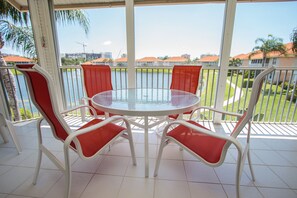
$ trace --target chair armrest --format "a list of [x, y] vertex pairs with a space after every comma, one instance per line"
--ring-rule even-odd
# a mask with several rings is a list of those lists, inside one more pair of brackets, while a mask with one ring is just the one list
[[89, 101], [88, 100], [90, 101], [92, 99], [88, 97], [82, 97], [81, 100]]
[[243, 116], [242, 115], [242, 114], [230, 112], [218, 110], [214, 108], [210, 107], [202, 106], [200, 107], [199, 107], [193, 110], [191, 114], [190, 119], [192, 118], [193, 114], [197, 111], [201, 109], [207, 109], [214, 112], [221, 113], [227, 115], [239, 117]]
[[88, 103], [89, 100], [90, 102], [91, 98], [87, 97], [83, 97], [80, 99], [81, 105], [87, 105]]
[[65, 114], [72, 111], [83, 108], [88, 108], [92, 111], [95, 118], [97, 118], [97, 114], [96, 110], [92, 107], [88, 105], [82, 105], [75, 107], [71, 109], [66, 110], [62, 112], [61, 113], [61, 114]]
[[177, 124], [182, 125], [189, 128], [193, 130], [195, 130], [207, 135], [221, 139], [228, 141], [232, 143], [242, 152], [242, 147], [239, 141], [235, 138], [231, 136], [219, 133], [213, 132], [215, 131], [208, 130], [198, 126], [192, 124], [186, 121], [182, 120], [177, 120], [168, 124], [165, 128], [163, 132], [163, 136], [167, 133], [169, 129], [172, 125]]
[[67, 138], [65, 139], [64, 144], [64, 149], [68, 149], [68, 148], [70, 144], [73, 140], [74, 138], [78, 136], [92, 131], [105, 125], [119, 120], [123, 120], [125, 123], [128, 130], [131, 130], [130, 125], [128, 121], [125, 117], [121, 116], [114, 116], [110, 117], [97, 124], [75, 131], [69, 134]]

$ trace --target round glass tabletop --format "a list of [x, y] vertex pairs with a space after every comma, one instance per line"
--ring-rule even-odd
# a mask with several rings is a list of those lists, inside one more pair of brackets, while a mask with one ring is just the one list
[[97, 94], [92, 97], [92, 103], [94, 107], [100, 110], [115, 114], [118, 114], [132, 116], [161, 116], [165, 115], [178, 114], [189, 111], [193, 110], [197, 106], [201, 99], [195, 95], [191, 93], [177, 90], [163, 89], [135, 89], [130, 89], [113, 90], [102, 92]]

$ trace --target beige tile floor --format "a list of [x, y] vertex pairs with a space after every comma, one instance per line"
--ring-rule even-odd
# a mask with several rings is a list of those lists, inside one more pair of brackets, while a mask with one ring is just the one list
[[[184, 151], [180, 151], [178, 147], [172, 144], [165, 148], [158, 177], [153, 178], [153, 171], [158, 148], [159, 138], [152, 130], [149, 135], [150, 141], [150, 178], [144, 178], [144, 152], [143, 135], [139, 129], [133, 129], [137, 160], [137, 166], [132, 165], [128, 142], [124, 140], [118, 141], [110, 150], [94, 159], [86, 161], [82, 160], [73, 152], [71, 153], [72, 171], [73, 175], [71, 197], [76, 198], [152, 198], [185, 198], [208, 197], [218, 198], [227, 197], [235, 197], [235, 170], [236, 150], [231, 146], [225, 162], [222, 166], [216, 168], [208, 167]], [[249, 170], [246, 166], [242, 175], [241, 184], [241, 197], [293, 198], [297, 198], [297, 125], [288, 125], [258, 124], [253, 126], [253, 133], [251, 143], [251, 152], [257, 182], [252, 182]], [[17, 133], [24, 151], [18, 155], [12, 142], [5, 144], [0, 139], [0, 198], [14, 198], [37, 197], [56, 198], [63, 197], [64, 185], [64, 175], [44, 155], [42, 166], [36, 187], [32, 185], [33, 174], [37, 156], [37, 138], [35, 122], [16, 124]], [[44, 141], [47, 146], [58, 158], [63, 159], [62, 144], [52, 137], [49, 126], [43, 126]], [[219, 126], [213, 126], [208, 123], [204, 123], [217, 130], [232, 129], [233, 124], [223, 124]], [[244, 142], [245, 138], [239, 137], [240, 141]], [[74, 121], [73, 125], [78, 124]]]

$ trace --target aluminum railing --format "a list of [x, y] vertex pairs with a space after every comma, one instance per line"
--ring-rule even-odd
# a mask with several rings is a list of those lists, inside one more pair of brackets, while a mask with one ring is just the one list
[[[1, 87], [0, 86], [1, 96], [1, 100], [4, 100], [6, 108], [4, 109], [6, 109], [5, 113], [7, 113], [10, 118], [15, 121], [25, 120], [29, 120], [33, 118], [40, 117], [40, 115], [36, 108], [33, 104], [31, 99], [30, 96], [26, 81], [25, 80], [23, 74], [22, 74], [11, 66], [7, 67], [0, 67], [0, 71], [5, 71], [5, 73], [9, 73], [9, 72], [13, 75], [13, 79], [12, 80], [9, 76], [5, 82], [1, 73], [0, 77], [0, 81]], [[19, 120], [15, 119], [15, 116], [12, 110], [12, 104], [10, 104], [9, 100], [16, 100], [18, 105], [18, 109], [21, 119]], [[11, 89], [15, 90], [15, 95], [13, 95], [9, 96], [8, 91], [10, 90], [11, 92]], [[6, 83], [7, 85], [4, 84]]]
[[[263, 83], [259, 100], [254, 111], [253, 121], [258, 122], [272, 122], [297, 123], [297, 117], [296, 113], [297, 105], [297, 67], [278, 67], [276, 71], [268, 76]], [[242, 113], [245, 109], [247, 107], [251, 92], [252, 83], [255, 78], [264, 68], [252, 68], [238, 67], [236, 68], [230, 68], [228, 75], [227, 82], [230, 86], [226, 90], [225, 95], [226, 99], [224, 106], [225, 110], [229, 111]], [[234, 96], [230, 96], [232, 92]], [[224, 119], [228, 120], [231, 118], [226, 118]]]
[[[254, 111], [253, 122], [272, 122], [297, 123], [297, 67], [280, 67], [264, 81], [258, 103]], [[228, 111], [242, 113], [247, 107], [250, 96], [252, 83], [256, 75], [264, 68], [240, 67], [230, 67], [228, 74], [224, 99], [224, 109]], [[80, 100], [84, 95], [83, 85], [79, 66], [68, 66], [66, 67], [60, 67], [61, 75], [62, 89], [65, 108], [70, 108], [80, 104]], [[172, 67], [136, 67], [136, 88], [169, 88], [171, 81], [171, 77]], [[216, 94], [217, 81], [219, 72], [219, 67], [204, 67], [201, 74], [200, 87], [198, 95], [201, 99], [200, 106], [214, 106]], [[11, 67], [0, 68], [1, 69], [10, 69], [14, 74], [14, 78], [16, 83], [17, 97], [23, 120], [30, 119], [39, 115], [30, 98], [28, 92], [23, 76]], [[112, 67], [112, 83], [114, 89], [122, 89], [127, 87], [127, 67]], [[206, 120], [212, 120], [213, 116], [211, 112], [206, 111], [201, 114], [201, 119]], [[223, 117], [222, 120], [231, 121], [232, 117]], [[2, 79], [1, 84], [2, 90], [5, 90]], [[7, 104], [9, 100], [6, 93], [5, 97]]]

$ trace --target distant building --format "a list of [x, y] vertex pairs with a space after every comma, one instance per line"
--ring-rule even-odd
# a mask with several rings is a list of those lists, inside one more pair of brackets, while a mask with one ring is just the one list
[[[285, 46], [287, 50], [286, 54], [281, 54], [278, 52], [272, 52], [267, 54], [267, 57], [265, 62], [264, 67], [274, 66], [279, 67], [292, 67], [297, 65], [297, 56], [292, 50], [293, 44], [288, 42]], [[241, 60], [242, 62], [242, 67], [262, 67], [263, 55], [262, 51], [257, 51], [254, 55], [250, 56], [252, 54], [250, 53], [244, 54], [240, 54], [236, 56], [232, 58], [237, 58]], [[279, 77], [279, 81], [288, 81], [291, 77], [291, 72], [288, 72], [288, 73], [285, 80], [284, 72], [281, 73], [283, 74]], [[278, 75], [278, 71], [276, 71], [276, 75], [274, 75], [274, 79], [273, 80], [271, 75], [270, 77], [273, 82], [277, 81]], [[297, 80], [297, 73], [295, 72], [293, 77], [292, 78], [293, 82]]]
[[187, 64], [189, 61], [189, 59], [182, 57], [170, 57], [167, 59], [163, 60], [163, 65], [165, 66], [169, 66], [171, 67], [175, 65], [180, 65]]
[[30, 63], [34, 63], [35, 61], [31, 59], [24, 57], [13, 55], [8, 55], [10, 56], [5, 56], [3, 57], [7, 64], [7, 65], [11, 66], [9, 65], [21, 64]]
[[190, 59], [190, 55], [188, 54], [184, 54], [180, 56], [184, 58], [185, 58], [189, 60]]
[[199, 65], [200, 63], [203, 67], [210, 66], [218, 66], [219, 56], [215, 55], [202, 55], [198, 62]]
[[62, 57], [62, 55], [66, 58], [73, 58], [71, 59], [83, 58], [87, 60], [89, 60], [101, 58], [107, 58], [111, 59], [112, 57], [112, 53], [110, 52], [102, 52], [100, 53], [69, 53], [61, 54]]
[[112, 65], [116, 66], [120, 66], [127, 67], [128, 63], [127, 62], [127, 57], [121, 57], [123, 58], [119, 58], [114, 60], [114, 64]]
[[212, 56], [219, 56], [217, 54], [213, 54], [207, 53], [209, 54], [202, 54], [201, 53], [200, 58], [206, 57], [207, 55], [207, 57]]
[[113, 66], [113, 60], [109, 58], [100, 58], [96, 59], [93, 60], [89, 61], [88, 61], [84, 63], [82, 63], [82, 65], [86, 65], [90, 64], [97, 65], [106, 65]]
[[136, 65], [139, 66], [143, 66], [141, 67], [145, 66], [150, 67], [162, 66], [163, 61], [162, 60], [155, 57], [146, 57], [136, 60]]
[[102, 52], [98, 54], [101, 54], [101, 58], [107, 58], [112, 59], [112, 52]]
[[[286, 54], [281, 54], [278, 52], [272, 52], [267, 54], [267, 57], [264, 65], [265, 67], [270, 66], [282, 67], [287, 66], [296, 66], [297, 64], [297, 57], [292, 50], [293, 44], [288, 42], [285, 46], [287, 50]], [[260, 51], [256, 51], [254, 55], [250, 56], [252, 52], [245, 54], [240, 54], [236, 56], [232, 57], [234, 58], [238, 58], [243, 61], [242, 62], [242, 66], [261, 67], [262, 67], [263, 55], [264, 54]]]

